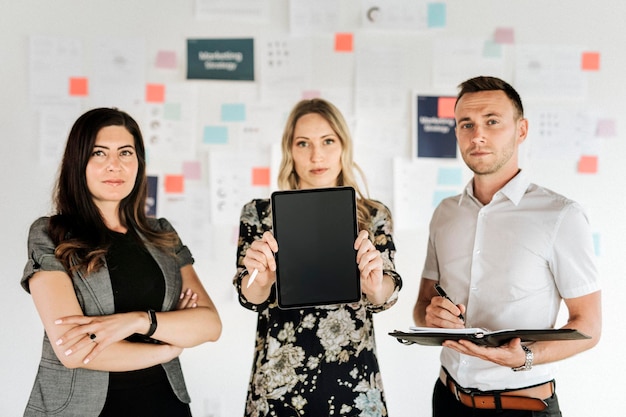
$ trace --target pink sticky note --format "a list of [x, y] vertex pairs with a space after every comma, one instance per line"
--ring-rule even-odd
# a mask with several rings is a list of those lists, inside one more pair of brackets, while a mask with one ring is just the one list
[[437, 117], [442, 118], [454, 118], [454, 108], [456, 101], [456, 97], [439, 97], [438, 102]]
[[156, 61], [155, 65], [157, 68], [168, 69], [175, 69], [177, 65], [177, 59], [175, 51], [170, 51], [162, 50], [157, 53]]
[[270, 171], [269, 167], [254, 167], [252, 170], [252, 186], [270, 186]]
[[165, 85], [161, 84], [146, 84], [146, 102], [151, 103], [163, 103], [165, 100]]
[[499, 44], [514, 44], [514, 28], [507, 28], [501, 27], [496, 29], [494, 36], [494, 41]]
[[335, 52], [353, 52], [353, 33], [335, 33]]
[[166, 175], [164, 181], [165, 193], [184, 193], [184, 175]]
[[302, 99], [308, 100], [321, 97], [321, 94], [319, 90], [308, 90], [302, 92]]
[[85, 77], [70, 77], [69, 82], [69, 96], [88, 96], [88, 79]]
[[596, 126], [596, 131], [595, 135], [598, 137], [613, 137], [617, 136], [616, 122], [612, 119], [599, 119]]
[[589, 71], [598, 71], [600, 68], [600, 54], [597, 52], [583, 52], [581, 62], [582, 70]]
[[578, 163], [578, 173], [597, 173], [598, 169], [598, 156], [588, 156], [583, 155], [580, 159]]
[[198, 161], [183, 161], [183, 172], [184, 178], [192, 180], [196, 180], [201, 179], [201, 163]]

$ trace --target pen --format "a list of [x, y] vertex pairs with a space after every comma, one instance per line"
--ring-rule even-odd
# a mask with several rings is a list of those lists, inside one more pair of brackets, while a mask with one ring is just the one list
[[[435, 283], [434, 286], [438, 294], [442, 297], [448, 300], [454, 304], [456, 305], [450, 298], [445, 291], [439, 284], [440, 283]], [[458, 314], [460, 315], [458, 316], [461, 320], [465, 321], [464, 317], [462, 314]]]
[[258, 273], [258, 269], [255, 268], [252, 273], [248, 282], [246, 288], [249, 288], [252, 284], [256, 278], [256, 277]]

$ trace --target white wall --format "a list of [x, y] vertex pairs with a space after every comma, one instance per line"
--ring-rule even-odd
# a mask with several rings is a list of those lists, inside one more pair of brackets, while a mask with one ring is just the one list
[[[50, 211], [50, 196], [56, 168], [38, 163], [38, 115], [29, 104], [29, 39], [30, 35], [69, 36], [89, 43], [99, 36], [144, 38], [148, 82], [184, 82], [184, 64], [176, 72], [156, 72], [151, 64], [158, 49], [175, 49], [183, 62], [187, 37], [259, 37], [265, 34], [288, 34], [288, 1], [271, 0], [270, 22], [265, 24], [222, 21], [212, 22], [194, 20], [193, 0], [149, 0], [90, 2], [74, 0], [39, 1], [31, 0], [14, 1], [0, 0], [0, 92], [0, 136], [2, 143], [0, 155], [1, 213], [0, 270], [3, 282], [0, 298], [1, 357], [0, 362], [0, 416], [20, 416], [31, 388], [39, 359], [42, 327], [30, 298], [18, 285], [26, 258], [26, 235], [31, 221]], [[587, 208], [593, 228], [601, 237], [599, 264], [603, 280], [604, 336], [597, 348], [563, 362], [557, 386], [565, 416], [613, 415], [620, 408], [619, 396], [625, 370], [621, 332], [622, 300], [626, 294], [624, 254], [622, 250], [626, 228], [622, 213], [626, 186], [624, 114], [626, 52], [624, 48], [626, 33], [623, 27], [626, 5], [623, 1], [543, 0], [512, 1], [494, 0], [448, 0], [446, 26], [443, 30], [392, 34], [403, 47], [414, 71], [405, 90], [432, 90], [432, 43], [438, 36], [490, 37], [497, 27], [514, 27], [516, 44], [581, 45], [601, 53], [601, 71], [588, 73], [589, 91], [582, 105], [617, 122], [617, 136], [604, 139], [599, 153], [600, 169], [596, 175], [576, 175], [573, 161], [531, 160], [533, 178], [538, 182], [581, 202]], [[220, 341], [185, 351], [182, 358], [195, 417], [229, 417], [242, 415], [254, 341], [255, 316], [237, 304], [230, 281], [234, 270], [235, 249], [230, 226], [216, 227], [212, 235], [214, 256], [194, 252], [197, 269], [219, 309], [225, 328]], [[438, 348], [401, 345], [385, 333], [409, 327], [425, 250], [426, 230], [396, 231], [397, 265], [405, 284], [396, 307], [376, 317], [378, 349], [391, 417], [429, 416], [431, 391], [438, 369]], [[302, 88], [341, 87], [352, 89], [354, 71], [358, 71], [350, 54], [339, 57], [316, 48], [314, 85]], [[340, 31], [359, 31], [358, 2], [342, 0]], [[218, 94], [213, 100], [229, 100], [236, 86], [216, 83]], [[331, 38], [317, 38], [320, 49]], [[203, 82], [197, 82], [199, 92], [205, 91]], [[526, 101], [527, 109], [535, 103]]]

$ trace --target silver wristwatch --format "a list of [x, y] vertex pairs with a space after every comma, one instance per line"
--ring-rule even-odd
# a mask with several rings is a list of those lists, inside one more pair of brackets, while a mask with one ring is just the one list
[[521, 345], [521, 346], [525, 353], [525, 361], [524, 365], [517, 367], [511, 368], [512, 370], [516, 372], [521, 371], [526, 371], [532, 369], [533, 359], [533, 353], [527, 346], [523, 345]]

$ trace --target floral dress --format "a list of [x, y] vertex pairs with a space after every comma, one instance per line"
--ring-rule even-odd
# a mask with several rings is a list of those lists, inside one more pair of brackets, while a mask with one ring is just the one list
[[369, 230], [376, 247], [382, 254], [384, 274], [391, 276], [395, 284], [394, 293], [384, 305], [373, 305], [364, 296], [356, 303], [283, 310], [278, 308], [275, 289], [263, 304], [251, 304], [241, 293], [241, 272], [245, 270], [243, 259], [250, 244], [271, 228], [271, 210], [269, 200], [252, 200], [244, 206], [241, 213], [237, 263], [238, 272], [234, 280], [242, 306], [258, 313], [256, 344], [252, 372], [247, 395], [245, 416], [253, 417], [272, 416], [285, 417], [308, 416], [312, 417], [339, 416], [377, 417], [388, 416], [377, 358], [372, 315], [395, 304], [402, 282], [394, 267], [395, 248], [391, 234], [391, 216], [389, 210], [372, 209]]

